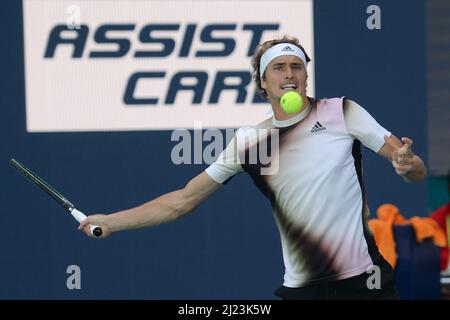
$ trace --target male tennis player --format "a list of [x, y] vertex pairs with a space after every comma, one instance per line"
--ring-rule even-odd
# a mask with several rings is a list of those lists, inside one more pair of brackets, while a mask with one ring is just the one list
[[[338, 98], [317, 100], [306, 95], [307, 65], [310, 59], [296, 38], [286, 36], [279, 39], [268, 41], [259, 46], [252, 59], [253, 72], [257, 85], [270, 102], [273, 110], [273, 116], [255, 127], [279, 129], [278, 171], [274, 174], [263, 176], [261, 163], [247, 163], [241, 160], [254, 146], [236, 152], [232, 142], [213, 164], [189, 182], [184, 188], [161, 196], [138, 207], [108, 215], [91, 215], [80, 226], [90, 236], [90, 231], [86, 227], [89, 223], [101, 226], [105, 236], [117, 231], [157, 225], [177, 219], [192, 211], [235, 174], [244, 171], [250, 175], [257, 186], [270, 200], [281, 239], [285, 267], [284, 284], [276, 291], [276, 295], [284, 299], [393, 299], [398, 297], [395, 289], [392, 269], [379, 253], [366, 224], [368, 212], [362, 177], [360, 148], [362, 144], [390, 161], [398, 174], [408, 182], [422, 181], [427, 174], [423, 161], [412, 152], [412, 139], [406, 138], [398, 139], [374, 120], [362, 107], [350, 99]], [[298, 113], [288, 114], [281, 109], [279, 102], [281, 96], [289, 90], [296, 90], [303, 98], [305, 105]], [[367, 280], [371, 273], [366, 272], [375, 266], [381, 270], [381, 288], [369, 289]], [[245, 135], [246, 130], [240, 130], [235, 136]]]

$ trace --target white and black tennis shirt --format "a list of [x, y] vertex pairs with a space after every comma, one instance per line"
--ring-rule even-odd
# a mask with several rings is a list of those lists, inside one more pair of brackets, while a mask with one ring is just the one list
[[[256, 185], [270, 201], [280, 234], [285, 268], [284, 285], [288, 287], [298, 287], [327, 281], [344, 279], [366, 272], [373, 264], [379, 254], [366, 223], [368, 212], [363, 184], [360, 148], [361, 144], [377, 153], [384, 143], [384, 135], [391, 135], [367, 111], [353, 101], [343, 98], [334, 98], [318, 100], [310, 99], [310, 103], [301, 113], [286, 121], [277, 121], [273, 116], [255, 127], [257, 129], [275, 129], [279, 138], [279, 152], [272, 152], [272, 162], [277, 162], [278, 170], [273, 174], [262, 174], [263, 165], [261, 161], [249, 161], [252, 150], [261, 146], [261, 139], [254, 139], [243, 145], [235, 142], [248, 134], [250, 128], [242, 128], [238, 130], [235, 137], [215, 162], [206, 169], [207, 174], [218, 183], [225, 183], [237, 173], [244, 171], [250, 175]], [[275, 134], [268, 134], [264, 145], [270, 146]]]

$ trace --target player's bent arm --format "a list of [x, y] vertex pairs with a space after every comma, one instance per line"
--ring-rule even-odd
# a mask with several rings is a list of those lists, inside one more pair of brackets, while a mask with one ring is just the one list
[[[406, 182], [414, 182], [423, 180], [427, 174], [423, 160], [412, 152], [413, 141], [411, 139], [404, 137], [400, 140], [385, 129], [363, 108], [358, 104], [350, 99], [344, 99], [344, 115], [345, 123], [348, 133], [360, 141], [366, 146], [391, 162], [397, 174], [403, 177]], [[380, 135], [384, 135], [384, 144], [379, 140]]]
[[191, 212], [212, 194], [222, 186], [207, 175], [205, 171], [190, 180], [184, 188], [163, 195], [137, 207], [115, 213], [108, 215], [96, 215], [90, 216], [80, 224], [80, 228], [87, 229], [88, 224], [99, 225], [103, 230], [106, 236], [113, 232], [153, 226], [169, 222], [177, 219]]
[[401, 138], [406, 143], [404, 144], [395, 136], [391, 134], [390, 136], [385, 136], [385, 143], [377, 153], [391, 162], [398, 175], [402, 176], [407, 183], [422, 181], [426, 176], [426, 168], [422, 159], [418, 156], [412, 153], [411, 146], [413, 141], [408, 138]]

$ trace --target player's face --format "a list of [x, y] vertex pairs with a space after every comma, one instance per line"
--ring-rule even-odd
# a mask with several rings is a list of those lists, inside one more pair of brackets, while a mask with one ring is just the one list
[[279, 100], [283, 94], [289, 91], [297, 91], [303, 98], [306, 102], [306, 86], [307, 76], [306, 69], [302, 61], [298, 56], [286, 55], [284, 56], [280, 56], [272, 60], [267, 67], [265, 71], [265, 78], [261, 80], [261, 87], [266, 90], [269, 101], [274, 105], [279, 106]]

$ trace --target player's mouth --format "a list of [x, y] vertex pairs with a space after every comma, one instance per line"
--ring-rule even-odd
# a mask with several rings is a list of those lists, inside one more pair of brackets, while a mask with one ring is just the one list
[[292, 82], [288, 82], [290, 83], [286, 83], [280, 86], [280, 87], [282, 90], [287, 91], [297, 90], [297, 88], [298, 88], [296, 84]]

